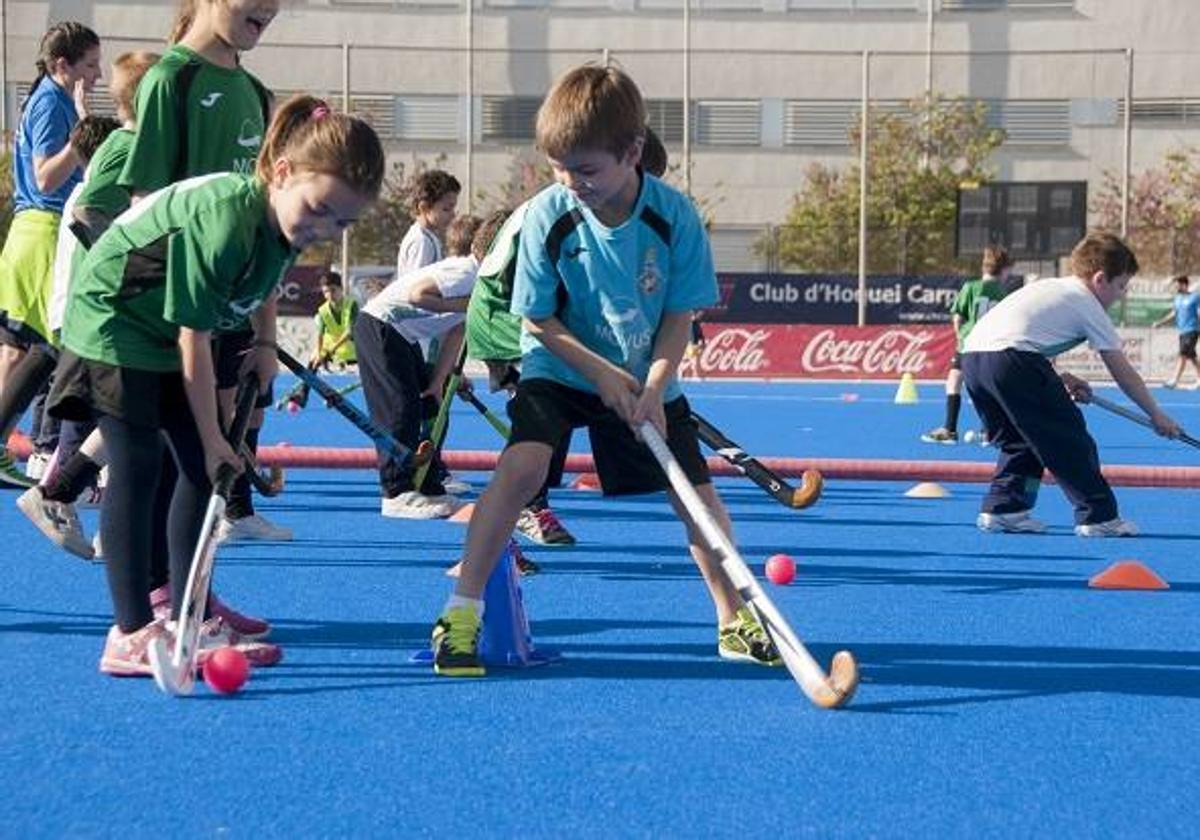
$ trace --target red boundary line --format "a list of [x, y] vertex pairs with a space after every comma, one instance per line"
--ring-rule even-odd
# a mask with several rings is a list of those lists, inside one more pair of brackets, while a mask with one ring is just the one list
[[[957, 483], [985, 483], [990, 481], [994, 468], [992, 463], [973, 461], [914, 461], [866, 459], [762, 457], [759, 461], [782, 477], [799, 479], [806, 470], [819, 470], [826, 479], [889, 481], [933, 481]], [[345, 448], [275, 445], [260, 447], [258, 454], [259, 463], [265, 466], [305, 468], [374, 468], [377, 463], [376, 451], [370, 448]], [[1200, 488], [1200, 467], [1129, 465], [1109, 465], [1102, 468], [1104, 474], [1113, 486], [1176, 488]], [[467, 471], [492, 471], [500, 454], [493, 451], [445, 451], [444, 458], [448, 468]], [[596, 471], [591, 455], [572, 455], [567, 458], [566, 471], [570, 473], [588, 473]], [[709, 471], [718, 476], [736, 476], [740, 474], [731, 464], [715, 455], [708, 458]], [[27, 458], [30, 449], [28, 439], [15, 434], [9, 441], [9, 451], [19, 459]], [[1044, 479], [1053, 483], [1053, 477], [1047, 474]]]
[[[764, 457], [757, 459], [782, 477], [799, 479], [806, 470], [819, 470], [826, 479], [893, 481], [936, 481], [966, 483], [985, 483], [991, 480], [995, 465], [986, 462]], [[377, 465], [374, 449], [339, 449], [320, 447], [267, 446], [259, 449], [259, 462], [266, 466], [301, 467], [371, 468]], [[1103, 468], [1104, 475], [1114, 486], [1200, 488], [1200, 467], [1164, 467], [1140, 465], [1110, 465]], [[500, 454], [492, 451], [447, 451], [442, 455], [449, 469], [469, 471], [492, 471]], [[567, 458], [566, 471], [570, 473], [595, 472], [594, 462], [590, 455], [572, 455]], [[740, 473], [724, 459], [712, 455], [708, 460], [710, 471], [717, 476], [736, 476]], [[1054, 480], [1047, 474], [1046, 481]]]

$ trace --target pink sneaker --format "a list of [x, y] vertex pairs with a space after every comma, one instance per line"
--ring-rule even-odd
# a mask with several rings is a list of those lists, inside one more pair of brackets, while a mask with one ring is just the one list
[[266, 637], [271, 632], [271, 625], [265, 620], [240, 613], [219, 599], [215, 593], [211, 593], [209, 599], [209, 612], [211, 616], [220, 618], [244, 640], [260, 640]]
[[234, 647], [245, 655], [250, 664], [255, 667], [269, 667], [278, 664], [283, 658], [282, 648], [271, 643], [248, 640], [240, 635], [222, 617], [214, 616], [204, 622], [201, 633], [200, 648], [197, 664], [202, 667], [207, 658], [216, 650], [223, 647]]
[[[243, 640], [250, 641], [263, 639], [270, 633], [271, 627], [269, 623], [261, 619], [241, 614], [220, 600], [215, 593], [210, 593], [208, 611], [211, 617], [219, 617]], [[169, 585], [165, 585], [151, 592], [150, 596], [152, 609], [156, 618], [170, 619], [171, 607], [171, 597]]]
[[150, 644], [155, 638], [165, 635], [171, 637], [164, 621], [156, 619], [142, 628], [131, 633], [122, 633], [116, 624], [109, 629], [99, 666], [101, 672], [109, 675], [123, 677], [152, 677], [153, 673], [148, 654]]

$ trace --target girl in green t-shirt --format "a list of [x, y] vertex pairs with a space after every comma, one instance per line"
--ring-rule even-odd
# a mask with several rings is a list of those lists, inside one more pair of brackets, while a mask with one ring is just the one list
[[[271, 102], [268, 90], [241, 62], [242, 54], [255, 48], [280, 9], [280, 0], [182, 0], [169, 40], [170, 47], [139, 89], [138, 106], [139, 129], [121, 180], [135, 195], [153, 192], [176, 180], [217, 172], [252, 173], [265, 131]], [[235, 484], [218, 538], [291, 540], [291, 531], [274, 525], [255, 512], [249, 480], [243, 475]], [[220, 331], [215, 337], [217, 384], [224, 412], [231, 414], [238, 373], [256, 338], [245, 320]], [[230, 622], [243, 632], [267, 633], [266, 622], [231, 611], [222, 611]], [[256, 411], [246, 436], [246, 445], [255, 452], [263, 415]], [[165, 601], [165, 590], [159, 589], [155, 599]], [[165, 478], [171, 480], [169, 464], [165, 464]]]
[[[211, 339], [212, 332], [250, 317], [257, 334], [253, 365], [262, 383], [275, 373], [275, 286], [300, 251], [316, 242], [336, 240], [378, 194], [384, 171], [384, 155], [377, 135], [363, 120], [333, 113], [323, 100], [301, 95], [283, 104], [269, 126], [254, 174], [220, 173], [181, 181], [146, 197], [120, 216], [89, 252], [72, 290], [63, 330], [64, 351], [50, 399], [50, 411], [69, 419], [96, 416], [109, 456], [110, 477], [100, 524], [115, 615], [99, 667], [107, 674], [149, 676], [149, 641], [172, 631], [165, 619], [154, 619], [147, 586], [153, 527], [153, 496], [165, 439], [180, 474], [169, 513], [168, 539], [172, 604], [180, 605], [212, 478], [224, 464], [239, 470], [242, 462], [225, 439], [219, 422]], [[267, 664], [279, 660], [279, 649], [262, 643], [241, 646], [254, 663]], [[208, 629], [210, 644], [228, 644], [228, 632], [217, 623]]]

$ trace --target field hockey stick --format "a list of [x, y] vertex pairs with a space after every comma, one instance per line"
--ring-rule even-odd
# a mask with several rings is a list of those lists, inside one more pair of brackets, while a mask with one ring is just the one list
[[651, 423], [645, 422], [638, 428], [641, 436], [666, 474], [673, 489], [684, 505], [690, 517], [714, 552], [718, 554], [722, 567], [742, 597], [755, 614], [779, 652], [787, 668], [802, 690], [815, 705], [826, 709], [840, 707], [849, 701], [858, 685], [858, 666], [850, 651], [840, 651], [833, 657], [830, 675], [826, 675], [764, 592], [732, 543], [703, 502], [662, 438]]
[[[1089, 401], [1103, 409], [1148, 428], [1154, 429], [1153, 423], [1146, 417], [1132, 410], [1097, 395], [1093, 394]], [[1181, 431], [1177, 439], [1194, 448], [1200, 448], [1200, 441], [1193, 437]]]
[[[461, 344], [451, 373], [444, 385], [440, 405], [429, 435], [429, 442], [432, 451], [440, 450], [447, 431], [451, 398], [458, 388], [463, 374], [467, 350], [465, 337]], [[413, 486], [419, 491], [431, 466], [430, 460], [418, 468], [413, 478]]]
[[346, 396], [356, 391], [362, 387], [362, 383], [361, 380], [357, 380], [349, 384], [338, 389], [338, 393], [342, 396]]
[[396, 440], [389, 431], [378, 425], [314, 372], [310, 370], [278, 345], [276, 349], [279, 359], [288, 369], [322, 397], [328, 405], [339, 413], [370, 438], [379, 450], [399, 463], [402, 469], [408, 470], [427, 462], [432, 455], [432, 448], [422, 445], [415, 454], [411, 448]]
[[265, 475], [258, 465], [254, 454], [244, 441], [238, 452], [245, 462], [247, 476], [254, 488], [264, 497], [275, 497], [283, 491], [286, 481], [283, 469], [273, 465]]
[[803, 474], [800, 488], [794, 488], [785, 480], [747, 453], [743, 449], [697, 413], [693, 412], [692, 417], [697, 424], [699, 437], [704, 443], [786, 507], [797, 509], [806, 508], [818, 502], [823, 488], [823, 477], [818, 470], [806, 470]]
[[[223, 464], [218, 470], [191, 563], [184, 595], [175, 629], [175, 644], [172, 652], [167, 637], [161, 635], [152, 640], [148, 653], [155, 682], [163, 692], [174, 696], [190, 694], [193, 688], [200, 641], [217, 547], [217, 529], [224, 516], [231, 489], [238, 475], [238, 470]], [[228, 438], [235, 451], [241, 450], [260, 387], [257, 377], [252, 374], [242, 382], [238, 391], [235, 414], [228, 432]]]
[[510, 426], [496, 414], [471, 391], [459, 393], [460, 398], [474, 407], [497, 432], [500, 436], [507, 440], [511, 432]]

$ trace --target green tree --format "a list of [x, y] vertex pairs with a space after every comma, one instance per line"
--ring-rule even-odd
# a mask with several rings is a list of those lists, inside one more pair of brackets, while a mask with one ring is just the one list
[[[1129, 208], [1128, 242], [1136, 253], [1142, 271], [1174, 275], [1194, 270], [1200, 257], [1200, 173], [1195, 148], [1179, 148], [1167, 152], [1161, 166], [1149, 168], [1131, 177]], [[1097, 228], [1120, 233], [1122, 184], [1119, 174], [1105, 170], [1100, 188], [1092, 200], [1092, 210]]]
[[533, 151], [522, 151], [513, 155], [509, 162], [506, 178], [497, 186], [493, 188], [482, 187], [476, 191], [476, 198], [484, 215], [502, 209], [513, 210], [553, 182], [553, 172], [545, 156]]
[[[1004, 131], [988, 127], [984, 102], [936, 96], [911, 101], [903, 111], [872, 111], [868, 152], [868, 271], [875, 273], [932, 273], [958, 270], [963, 267], [953, 254], [957, 190], [965, 183], [980, 184], [989, 180], [988, 158], [1003, 143]], [[805, 171], [802, 185], [776, 238], [769, 234], [756, 243], [756, 251], [774, 259], [784, 268], [821, 272], [850, 272], [857, 271], [859, 238], [860, 126], [857, 122], [848, 135], [857, 158], [843, 169], [815, 163]]]

